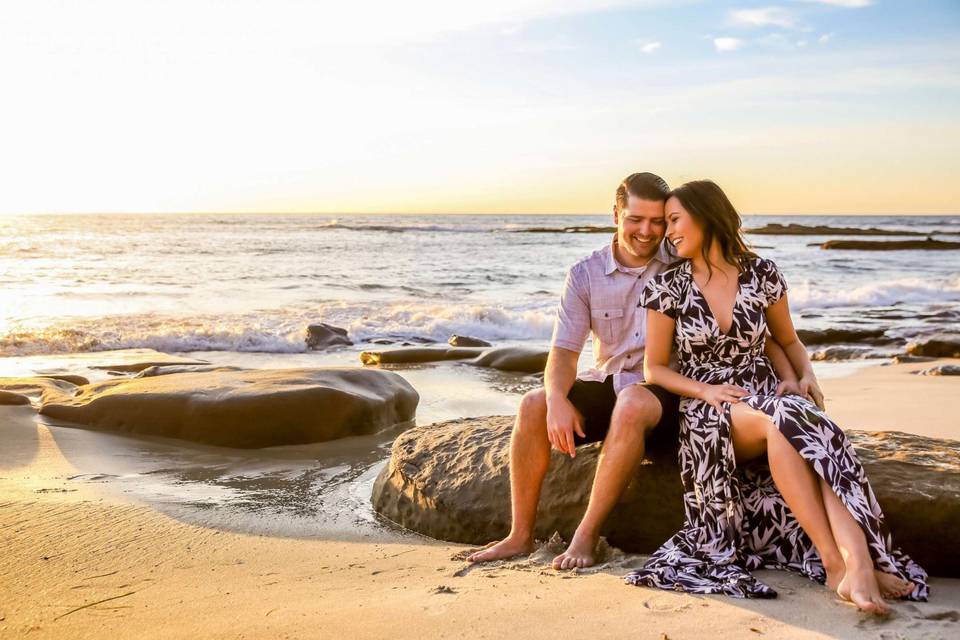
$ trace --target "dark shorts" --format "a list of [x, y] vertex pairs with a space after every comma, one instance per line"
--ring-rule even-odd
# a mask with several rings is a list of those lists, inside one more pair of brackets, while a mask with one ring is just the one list
[[[567, 397], [583, 417], [583, 429], [586, 437], [582, 438], [574, 432], [574, 442], [576, 446], [604, 440], [609, 429], [611, 417], [617, 398], [613, 384], [614, 376], [608, 375], [603, 382], [576, 380]], [[668, 447], [677, 442], [679, 437], [679, 397], [656, 384], [641, 384], [645, 389], [649, 391], [659, 400], [662, 409], [660, 420], [647, 439], [648, 445], [652, 446], [661, 443]]]

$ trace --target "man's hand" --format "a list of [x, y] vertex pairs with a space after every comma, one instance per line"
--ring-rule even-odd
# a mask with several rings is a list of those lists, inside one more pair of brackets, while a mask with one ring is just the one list
[[811, 371], [800, 378], [799, 385], [801, 394], [811, 400], [818, 407], [822, 410], [825, 410], [824, 395], [815, 376]]
[[792, 395], [804, 396], [804, 395], [801, 391], [798, 381], [794, 380], [789, 381], [781, 381], [776, 390], [775, 396]]
[[574, 431], [581, 437], [585, 437], [580, 418], [575, 408], [568, 398], [564, 397], [552, 401], [548, 399], [547, 406], [547, 434], [552, 448], [568, 454], [575, 459]]

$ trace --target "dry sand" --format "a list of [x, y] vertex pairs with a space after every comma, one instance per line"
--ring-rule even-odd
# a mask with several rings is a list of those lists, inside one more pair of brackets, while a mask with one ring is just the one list
[[[615, 556], [607, 566], [577, 576], [549, 569], [550, 550], [543, 550], [530, 559], [487, 567], [472, 567], [454, 558], [464, 547], [384, 532], [381, 538], [360, 542], [256, 536], [194, 525], [86, 484], [67, 480], [76, 470], [60, 447], [70, 440], [55, 440], [30, 407], [0, 407], [0, 637], [112, 638], [116, 637], [263, 638], [602, 637], [667, 638], [960, 638], [960, 580], [933, 579], [931, 603], [896, 603], [890, 620], [877, 621], [834, 599], [822, 586], [783, 572], [758, 572], [781, 593], [777, 600], [740, 600], [716, 596], [697, 596], [624, 586], [619, 577], [643, 558]], [[866, 368], [851, 377], [824, 381], [830, 412], [848, 428], [895, 429], [954, 439], [960, 435], [960, 379], [911, 376], [922, 364]]]

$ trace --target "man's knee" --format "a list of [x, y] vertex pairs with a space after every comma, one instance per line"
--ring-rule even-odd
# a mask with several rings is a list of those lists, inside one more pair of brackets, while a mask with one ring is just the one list
[[658, 423], [662, 414], [662, 407], [657, 397], [651, 392], [639, 385], [633, 385], [621, 391], [618, 397], [611, 424], [611, 431], [618, 430], [625, 430], [644, 435], [648, 434]]
[[522, 398], [518, 411], [517, 428], [523, 428], [538, 427], [545, 424], [546, 418], [546, 397], [545, 390], [541, 388], [527, 392]]

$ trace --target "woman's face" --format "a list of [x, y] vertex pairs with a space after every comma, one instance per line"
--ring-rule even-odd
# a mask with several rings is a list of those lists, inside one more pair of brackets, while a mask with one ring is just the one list
[[674, 247], [677, 255], [683, 258], [691, 258], [700, 254], [704, 237], [701, 229], [697, 223], [685, 209], [676, 197], [671, 197], [666, 201], [665, 209], [667, 225], [666, 238]]

